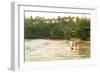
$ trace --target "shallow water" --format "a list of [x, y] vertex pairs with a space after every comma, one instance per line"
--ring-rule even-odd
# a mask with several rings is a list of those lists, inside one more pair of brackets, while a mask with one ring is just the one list
[[29, 49], [27, 48], [32, 49], [37, 48], [39, 46], [47, 42], [48, 42], [48, 40], [40, 39], [25, 39], [25, 49]]
[[[71, 50], [70, 47], [70, 41], [68, 40], [56, 40], [42, 39], [25, 39], [25, 61], [37, 61], [52, 60], [60, 60], [65, 59], [63, 60], [68, 59], [78, 59], [82, 58], [86, 57], [84, 58], [90, 57], [86, 54], [88, 54], [88, 50], [86, 49], [78, 50], [82, 47], [79, 48], [78, 46], [79, 49]], [[82, 45], [84, 45], [83, 43]]]

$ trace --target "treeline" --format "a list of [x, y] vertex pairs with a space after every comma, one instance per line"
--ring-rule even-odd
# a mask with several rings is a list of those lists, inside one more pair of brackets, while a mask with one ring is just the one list
[[78, 16], [76, 17], [67, 16], [69, 17], [62, 17], [59, 16], [56, 18], [49, 19], [51, 18], [45, 19], [47, 18], [36, 16], [38, 17], [32, 18], [32, 16], [31, 16], [27, 18], [25, 16], [24, 21], [24, 38], [27, 39], [66, 39], [75, 38], [79, 38], [83, 40], [90, 40], [90, 19], [85, 17], [86, 18], [81, 18], [83, 17], [79, 18]]

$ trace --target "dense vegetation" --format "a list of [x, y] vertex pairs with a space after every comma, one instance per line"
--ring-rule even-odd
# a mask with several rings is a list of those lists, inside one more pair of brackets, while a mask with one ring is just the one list
[[53, 18], [49, 19], [51, 18], [45, 19], [47, 18], [36, 16], [38, 17], [32, 18], [32, 16], [31, 16], [27, 18], [25, 16], [24, 21], [24, 38], [27, 39], [25, 38], [30, 39], [38, 39], [36, 38], [45, 39], [66, 39], [75, 38], [79, 38], [83, 40], [90, 40], [90, 19], [85, 17], [86, 18], [79, 18], [78, 16], [76, 17], [72, 17], [70, 16], [66, 17], [62, 17], [58, 16], [57, 18]]

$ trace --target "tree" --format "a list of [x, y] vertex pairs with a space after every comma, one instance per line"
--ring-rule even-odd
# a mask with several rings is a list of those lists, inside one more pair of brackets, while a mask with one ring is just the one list
[[90, 19], [84, 18], [82, 18], [79, 24], [79, 30], [78, 32], [79, 34], [78, 33], [79, 37], [80, 38], [83, 40], [89, 40], [90, 38]]
[[[38, 39], [38, 38], [45, 39], [49, 38], [50, 39], [63, 39], [78, 38], [84, 40], [89, 40], [90, 38], [90, 19], [86, 18], [72, 17], [71, 16], [67, 17], [62, 17], [58, 16], [57, 18], [49, 18], [51, 19], [47, 18], [47, 19], [43, 17], [36, 16], [35, 18], [31, 18], [33, 17], [31, 16], [27, 18], [25, 16], [24, 20], [25, 18], [24, 25], [24, 34], [25, 38]], [[76, 21], [73, 20], [76, 19]]]

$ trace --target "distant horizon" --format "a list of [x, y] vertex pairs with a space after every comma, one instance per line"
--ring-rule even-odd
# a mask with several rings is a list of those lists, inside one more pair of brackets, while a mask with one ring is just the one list
[[32, 16], [32, 18], [34, 18], [38, 16], [40, 17], [44, 17], [46, 19], [50, 19], [55, 18], [55, 20], [58, 16], [63, 17], [69, 17], [69, 16], [73, 17], [86, 18], [90, 18], [91, 16], [92, 15], [84, 14], [69, 14], [65, 13], [67, 14], [59, 13], [49, 13], [37, 12], [25, 12], [25, 17], [28, 18]]

